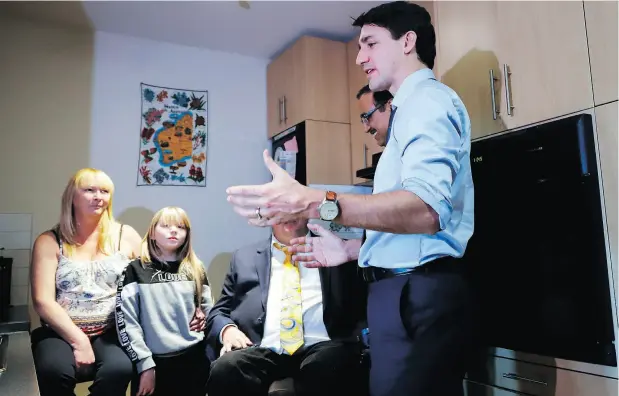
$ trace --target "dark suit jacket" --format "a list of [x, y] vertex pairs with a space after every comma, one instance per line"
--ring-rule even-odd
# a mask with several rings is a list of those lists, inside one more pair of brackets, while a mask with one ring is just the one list
[[[235, 324], [255, 344], [259, 344], [262, 340], [266, 315], [266, 303], [268, 294], [271, 268], [271, 236], [267, 240], [239, 249], [233, 253], [230, 268], [224, 281], [221, 296], [210, 311], [206, 320], [207, 350], [211, 359], [217, 357], [222, 346], [219, 340], [220, 331], [226, 324]], [[367, 287], [359, 274], [357, 260], [336, 267], [319, 269], [322, 287], [323, 305], [323, 318], [326, 329], [331, 339], [357, 341], [357, 337], [366, 324]]]

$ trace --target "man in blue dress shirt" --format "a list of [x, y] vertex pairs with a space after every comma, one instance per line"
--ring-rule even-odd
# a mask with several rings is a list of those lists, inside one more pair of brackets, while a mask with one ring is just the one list
[[[267, 152], [263, 152], [265, 163], [273, 175], [272, 182], [257, 186], [235, 186], [228, 189], [228, 199], [237, 213], [248, 218], [251, 225], [264, 226], [281, 223], [297, 217], [331, 220], [343, 225], [366, 229], [366, 239], [358, 252], [358, 259], [364, 278], [369, 282], [368, 313], [371, 364], [370, 387], [372, 396], [436, 395], [449, 396], [463, 394], [462, 382], [474, 335], [471, 295], [459, 261], [473, 232], [473, 185], [470, 166], [470, 120], [464, 105], [453, 90], [436, 80], [432, 70], [436, 53], [434, 29], [427, 11], [416, 4], [401, 1], [379, 5], [358, 17], [352, 25], [361, 27], [357, 62], [368, 75], [371, 91], [389, 90], [393, 95], [391, 117], [384, 150], [376, 169], [373, 195], [337, 194], [309, 188], [298, 183], [274, 163]], [[329, 241], [308, 238], [298, 240], [306, 244], [297, 248], [297, 252], [313, 252], [312, 260], [298, 258], [309, 266], [338, 266], [344, 258], [355, 257], [355, 247], [343, 242], [338, 256], [326, 247]]]

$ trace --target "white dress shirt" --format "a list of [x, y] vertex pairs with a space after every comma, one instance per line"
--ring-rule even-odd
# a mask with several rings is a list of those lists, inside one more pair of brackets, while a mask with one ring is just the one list
[[[309, 268], [299, 265], [302, 301], [302, 311], [304, 335], [304, 348], [316, 343], [330, 339], [323, 321], [323, 310], [321, 280], [318, 268]], [[285, 253], [275, 247], [273, 243], [281, 243], [272, 235], [271, 254], [271, 273], [267, 301], [264, 334], [260, 346], [271, 349], [279, 354], [286, 353], [281, 346], [280, 339], [280, 323], [283, 274], [283, 264], [285, 260]]]
[[[300, 264], [299, 268], [301, 285], [303, 327], [304, 331], [304, 342], [303, 347], [308, 347], [316, 343], [330, 340], [323, 319], [323, 309], [321, 279], [318, 268], [307, 268]], [[275, 242], [284, 245], [272, 235], [271, 250], [271, 269], [269, 287], [267, 298], [266, 315], [265, 324], [262, 341], [260, 347], [268, 348], [280, 354], [287, 354], [281, 346], [280, 335], [281, 301], [283, 282], [283, 264], [285, 260], [285, 253], [274, 246]], [[226, 328], [233, 325], [225, 325], [220, 332], [219, 339], [223, 343], [222, 335]]]

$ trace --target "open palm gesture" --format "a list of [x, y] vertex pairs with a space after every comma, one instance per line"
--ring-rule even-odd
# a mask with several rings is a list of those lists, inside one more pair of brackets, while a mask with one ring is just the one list
[[309, 237], [307, 236], [291, 239], [289, 251], [295, 253], [292, 258], [295, 263], [302, 263], [307, 268], [330, 267], [337, 266], [357, 258], [360, 245], [360, 241], [345, 241], [340, 238], [330, 231], [317, 224], [308, 224], [308, 228], [318, 237]]
[[301, 184], [293, 178], [283, 169], [273, 161], [267, 150], [263, 151], [263, 162], [273, 177], [272, 181], [261, 185], [254, 185], [232, 186], [227, 189], [228, 200], [233, 206], [235, 212], [248, 219], [249, 224], [264, 227], [283, 223], [290, 220], [310, 218], [310, 202], [319, 201], [324, 197], [324, 192], [312, 189]]

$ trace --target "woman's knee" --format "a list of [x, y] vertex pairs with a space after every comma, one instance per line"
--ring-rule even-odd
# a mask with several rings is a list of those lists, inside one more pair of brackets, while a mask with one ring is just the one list
[[117, 354], [113, 356], [106, 356], [99, 362], [96, 377], [98, 377], [106, 380], [115, 381], [129, 382], [133, 374], [133, 365], [130, 359], [124, 354]]
[[67, 381], [71, 381], [75, 382], [75, 359], [70, 345], [61, 339], [55, 338], [48, 338], [34, 344], [32, 349], [35, 368], [38, 377], [48, 380]]

